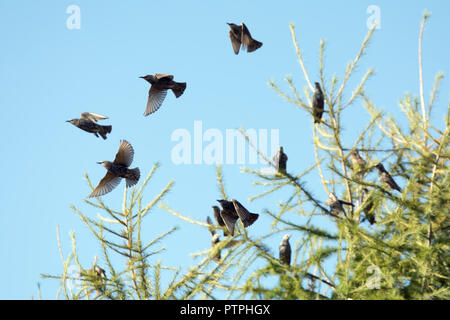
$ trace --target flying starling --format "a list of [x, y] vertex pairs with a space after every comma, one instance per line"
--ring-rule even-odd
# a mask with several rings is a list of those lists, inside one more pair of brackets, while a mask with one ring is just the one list
[[391, 188], [399, 191], [400, 193], [401, 191], [401, 189], [394, 180], [388, 172], [387, 172], [382, 163], [379, 163], [375, 166], [378, 170], [378, 177], [379, 181], [386, 184]]
[[[239, 217], [235, 210], [234, 206], [231, 201], [223, 200], [217, 200], [220, 204], [222, 206], [222, 210], [220, 210], [220, 216], [225, 224], [231, 236], [233, 236], [236, 222], [239, 218]], [[214, 209], [215, 211], [216, 213], [216, 209]]]
[[246, 48], [248, 52], [252, 52], [256, 50], [262, 46], [262, 43], [252, 38], [250, 33], [248, 29], [244, 23], [239, 26], [235, 24], [231, 23], [227, 23], [230, 27], [229, 35], [230, 37], [233, 49], [236, 55], [238, 54], [241, 46], [245, 49]]
[[343, 213], [345, 216], [345, 212], [343, 206], [344, 205], [354, 206], [352, 203], [348, 202], [338, 199], [334, 193], [329, 193], [329, 199], [324, 203], [330, 207], [330, 214], [334, 216], [338, 217], [340, 213]]
[[279, 247], [279, 258], [281, 262], [281, 263], [285, 264], [290, 265], [291, 259], [291, 247], [289, 241], [290, 236], [291, 235], [287, 234], [282, 238], [282, 240]]
[[219, 207], [218, 206], [214, 206], [212, 207], [213, 209], [214, 217], [218, 225], [223, 228], [224, 234], [224, 236], [227, 236], [229, 234], [227, 228], [226, 224], [225, 224], [224, 220], [221, 215], [221, 211]]
[[314, 119], [314, 123], [321, 123], [321, 119], [324, 111], [324, 98], [322, 90], [319, 83], [315, 81], [315, 90], [312, 101], [312, 110]]
[[354, 170], [356, 169], [358, 171], [363, 170], [365, 169], [367, 164], [365, 160], [360, 156], [357, 150], [353, 150], [350, 154], [350, 159], [352, 163]]
[[149, 91], [148, 101], [144, 115], [145, 117], [155, 112], [159, 109], [163, 102], [167, 94], [167, 90], [171, 89], [177, 99], [184, 93], [186, 87], [186, 83], [177, 82], [173, 81], [173, 75], [163, 74], [158, 74], [158, 73], [154, 75], [148, 75], [139, 77], [144, 79], [151, 84]]
[[259, 216], [258, 214], [249, 212], [245, 207], [236, 200], [235, 199], [231, 199], [232, 204], [233, 203], [235, 210], [237, 214], [241, 220], [245, 228], [251, 225], [257, 220]]
[[113, 162], [108, 161], [98, 162], [108, 170], [105, 176], [98, 185], [88, 197], [88, 198], [101, 196], [110, 192], [119, 184], [122, 178], [126, 178], [126, 187], [130, 187], [136, 184], [140, 177], [140, 172], [139, 168], [129, 169], [134, 157], [134, 151], [130, 143], [122, 139], [119, 149]]
[[361, 201], [363, 208], [365, 216], [365, 220], [366, 218], [372, 226], [375, 222], [375, 215], [373, 211], [373, 200], [369, 198], [369, 192], [367, 188], [363, 188], [362, 190], [362, 194]]
[[[211, 242], [211, 248], [213, 248], [220, 242], [219, 235], [214, 228], [210, 227], [208, 229], [210, 232], [212, 237]], [[221, 257], [221, 253], [219, 249], [217, 253], [217, 254], [214, 255], [213, 260], [217, 262], [219, 262]], [[213, 224], [209, 216], [207, 218], [207, 223], [212, 226], [213, 226]]]
[[65, 121], [69, 122], [79, 128], [87, 132], [93, 133], [97, 137], [101, 136], [103, 139], [107, 139], [106, 134], [111, 133], [112, 127], [111, 125], [104, 126], [102, 125], [98, 125], [96, 122], [106, 119], [108, 119], [108, 117], [101, 115], [87, 112], [83, 112], [78, 119], [73, 119]]
[[283, 151], [283, 147], [281, 146], [280, 145], [278, 153], [273, 157], [273, 159], [277, 172], [282, 173], [286, 173], [286, 166], [288, 158], [286, 154]]

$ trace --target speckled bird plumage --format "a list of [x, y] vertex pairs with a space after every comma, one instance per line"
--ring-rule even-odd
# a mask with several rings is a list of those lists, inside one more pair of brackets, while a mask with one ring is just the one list
[[291, 247], [289, 242], [290, 236], [291, 235], [287, 234], [283, 236], [283, 237], [279, 247], [279, 258], [282, 264], [290, 265], [291, 261]]
[[314, 121], [314, 123], [321, 123], [322, 116], [324, 111], [324, 98], [322, 90], [319, 83], [315, 81], [315, 89], [312, 101], [312, 110]]
[[145, 80], [151, 84], [151, 86], [148, 93], [148, 97], [146, 109], [143, 116], [147, 116], [157, 111], [161, 106], [167, 95], [167, 90], [171, 89], [177, 99], [185, 92], [186, 86], [186, 82], [177, 82], [173, 81], [173, 75], [165, 74], [160, 74], [158, 73], [154, 75], [148, 75], [139, 77]]
[[107, 139], [107, 134], [112, 132], [112, 125], [100, 125], [96, 123], [96, 122], [109, 118], [102, 115], [87, 112], [83, 112], [80, 116], [80, 118], [71, 119], [66, 121], [83, 130], [87, 132], [92, 133], [97, 137], [101, 136], [104, 140]]
[[98, 162], [107, 169], [107, 173], [97, 186], [88, 197], [98, 197], [106, 194], [112, 191], [120, 182], [124, 177], [126, 180], [126, 187], [130, 187], [136, 184], [140, 177], [140, 173], [139, 168], [129, 169], [134, 157], [134, 151], [130, 143], [123, 139], [120, 144], [119, 149], [113, 162], [108, 161]]

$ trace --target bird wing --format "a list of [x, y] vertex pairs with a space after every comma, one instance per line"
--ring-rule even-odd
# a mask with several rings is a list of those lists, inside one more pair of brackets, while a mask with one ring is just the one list
[[156, 79], [168, 78], [169, 80], [173, 80], [173, 75], [166, 74], [162, 74], [158, 73], [156, 74], [155, 75]]
[[161, 90], [157, 89], [156, 90], [154, 86], [151, 86], [149, 93], [148, 100], [144, 116], [147, 116], [155, 112], [159, 109], [163, 102], [167, 94], [167, 90]]
[[258, 214], [250, 213], [243, 205], [239, 203], [239, 201], [238, 201], [234, 199], [231, 200], [235, 208], [236, 212], [243, 223], [244, 227], [248, 227], [249, 226], [255, 222], [259, 215]]
[[234, 234], [234, 232], [235, 224], [238, 218], [234, 213], [224, 209], [220, 211], [220, 215], [228, 230], [232, 237]]
[[121, 144], [120, 145], [114, 161], [115, 164], [119, 164], [128, 167], [130, 166], [133, 160], [134, 155], [134, 151], [133, 148], [129, 142], [125, 140], [121, 140]]
[[247, 48], [247, 52], [252, 52], [261, 47], [262, 43], [258, 41], [253, 39], [248, 29], [244, 23], [242, 23], [241, 40], [243, 48]]
[[81, 119], [84, 119], [89, 120], [95, 122], [100, 121], [106, 119], [108, 119], [108, 117], [98, 114], [86, 112], [83, 112], [80, 116]]
[[229, 32], [229, 34], [231, 41], [233, 49], [235, 54], [238, 54], [240, 49], [241, 43], [240, 35], [236, 35], [232, 28]]
[[115, 175], [108, 171], [104, 178], [102, 179], [98, 185], [88, 197], [89, 198], [94, 197], [98, 197], [108, 193], [118, 186], [121, 180], [121, 178]]

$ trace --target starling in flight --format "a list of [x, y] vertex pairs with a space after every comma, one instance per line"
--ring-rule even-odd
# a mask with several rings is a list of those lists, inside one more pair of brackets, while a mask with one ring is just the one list
[[291, 235], [287, 234], [282, 238], [282, 242], [280, 243], [279, 250], [279, 258], [281, 262], [281, 263], [285, 264], [290, 265], [291, 259], [291, 247], [289, 241], [290, 236]]
[[364, 170], [366, 167], [366, 162], [359, 154], [357, 150], [355, 150], [350, 153], [350, 159], [354, 168], [358, 171], [360, 170]]
[[167, 90], [171, 89], [177, 99], [184, 93], [186, 87], [186, 83], [177, 82], [173, 81], [173, 75], [163, 74], [158, 74], [158, 73], [154, 75], [148, 75], [139, 77], [144, 79], [151, 84], [149, 92], [148, 100], [144, 116], [148, 116], [158, 110], [162, 104], [167, 94]]
[[288, 158], [286, 154], [283, 151], [283, 147], [281, 146], [280, 145], [278, 153], [273, 157], [273, 159], [277, 172], [281, 173], [285, 173], [286, 171], [286, 166]]
[[231, 23], [227, 23], [230, 28], [229, 34], [234, 52], [238, 55], [241, 45], [244, 49], [246, 48], [248, 52], [252, 52], [256, 50], [262, 46], [262, 43], [252, 38], [250, 33], [248, 29], [244, 23], [239, 26], [235, 24]]
[[315, 81], [315, 90], [312, 101], [312, 110], [314, 119], [314, 123], [321, 123], [321, 119], [324, 111], [324, 98], [322, 90], [319, 83]]
[[122, 178], [126, 178], [126, 187], [130, 187], [136, 184], [140, 177], [140, 172], [139, 168], [129, 169], [134, 157], [134, 151], [130, 143], [122, 139], [119, 149], [113, 162], [108, 161], [98, 162], [108, 170], [105, 176], [98, 185], [88, 197], [88, 198], [101, 196], [110, 192], [119, 184]]
[[241, 220], [245, 228], [246, 228], [251, 225], [258, 219], [259, 215], [254, 213], [249, 212], [245, 207], [236, 200], [235, 199], [231, 199], [232, 204], [233, 203], [235, 210], [237, 214]]
[[385, 169], [383, 165], [384, 164], [379, 163], [375, 166], [378, 170], [378, 177], [379, 181], [386, 184], [391, 188], [399, 191], [400, 193], [401, 191], [401, 189], [394, 180], [391, 176]]
[[[234, 206], [231, 201], [223, 200], [217, 200], [220, 204], [222, 206], [222, 210], [220, 210], [220, 216], [225, 224], [228, 230], [232, 237], [234, 234], [234, 230], [236, 222], [237, 221], [239, 217], [235, 210]], [[216, 212], [216, 209], [213, 210]]]
[[345, 215], [345, 211], [344, 210], [343, 205], [347, 205], [354, 206], [352, 203], [348, 202], [338, 199], [334, 193], [330, 193], [329, 195], [329, 199], [325, 202], [330, 208], [330, 214], [334, 216], [338, 217], [341, 212]]
[[103, 139], [107, 139], [107, 133], [111, 133], [112, 127], [111, 125], [105, 125], [107, 126], [99, 125], [95, 123], [101, 120], [108, 119], [108, 117], [93, 113], [85, 112], [81, 114], [79, 119], [73, 119], [65, 121], [69, 122], [79, 128], [87, 132], [93, 133], [97, 137], [101, 136]]

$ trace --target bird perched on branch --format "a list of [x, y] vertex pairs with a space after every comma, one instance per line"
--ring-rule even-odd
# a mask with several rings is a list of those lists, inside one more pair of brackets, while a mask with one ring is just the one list
[[353, 150], [350, 154], [350, 159], [352, 163], [355, 172], [356, 171], [360, 171], [365, 169], [367, 164], [365, 160], [360, 156], [357, 150]]
[[324, 111], [324, 98], [322, 90], [319, 83], [315, 81], [315, 89], [312, 101], [312, 110], [314, 121], [314, 123], [321, 123], [322, 116]]
[[229, 34], [234, 52], [238, 55], [241, 45], [243, 49], [247, 48], [247, 52], [252, 52], [256, 50], [262, 46], [262, 43], [252, 38], [250, 33], [248, 29], [244, 23], [238, 25], [231, 23], [227, 23], [230, 28]]
[[361, 203], [362, 204], [365, 216], [365, 219], [372, 225], [376, 222], [375, 219], [375, 215], [373, 211], [373, 201], [369, 195], [369, 191], [367, 188], [363, 188], [362, 190]]
[[97, 162], [107, 169], [107, 173], [97, 186], [88, 197], [88, 198], [101, 196], [110, 192], [119, 184], [122, 178], [126, 178], [126, 188], [130, 187], [136, 184], [140, 177], [140, 172], [139, 168], [129, 169], [134, 157], [134, 151], [130, 143], [123, 139], [120, 144], [119, 149], [113, 162], [107, 161]]
[[278, 153], [273, 157], [273, 161], [275, 165], [277, 172], [281, 173], [285, 173], [286, 171], [286, 167], [288, 158], [286, 154], [283, 151], [283, 147], [281, 146], [280, 145]]
[[387, 172], [382, 163], [378, 163], [375, 167], [377, 168], [378, 172], [378, 178], [380, 182], [386, 184], [391, 188], [400, 192], [401, 192], [401, 189], [395, 181], [388, 172]]
[[346, 216], [343, 206], [344, 205], [354, 206], [352, 203], [348, 202], [338, 199], [334, 193], [329, 193], [329, 199], [324, 203], [330, 207], [330, 214], [334, 216], [338, 217], [340, 213], [342, 213]]
[[285, 264], [290, 265], [291, 259], [291, 247], [289, 242], [290, 236], [291, 235], [287, 234], [282, 238], [282, 240], [279, 247], [279, 258], [281, 262], [281, 263]]
[[97, 137], [101, 136], [103, 139], [107, 139], [107, 133], [111, 133], [112, 127], [111, 125], [100, 125], [95, 122], [97, 122], [108, 118], [108, 117], [98, 114], [86, 112], [82, 112], [79, 119], [73, 119], [65, 121], [69, 122], [75, 126], [87, 132], [92, 133]]
[[139, 77], [144, 79], [151, 84], [149, 91], [147, 104], [144, 116], [147, 116], [155, 112], [159, 109], [163, 102], [167, 94], [167, 90], [171, 89], [177, 99], [184, 93], [186, 87], [186, 83], [177, 82], [173, 81], [173, 75], [165, 74], [160, 74], [158, 73], [154, 75], [148, 75]]

